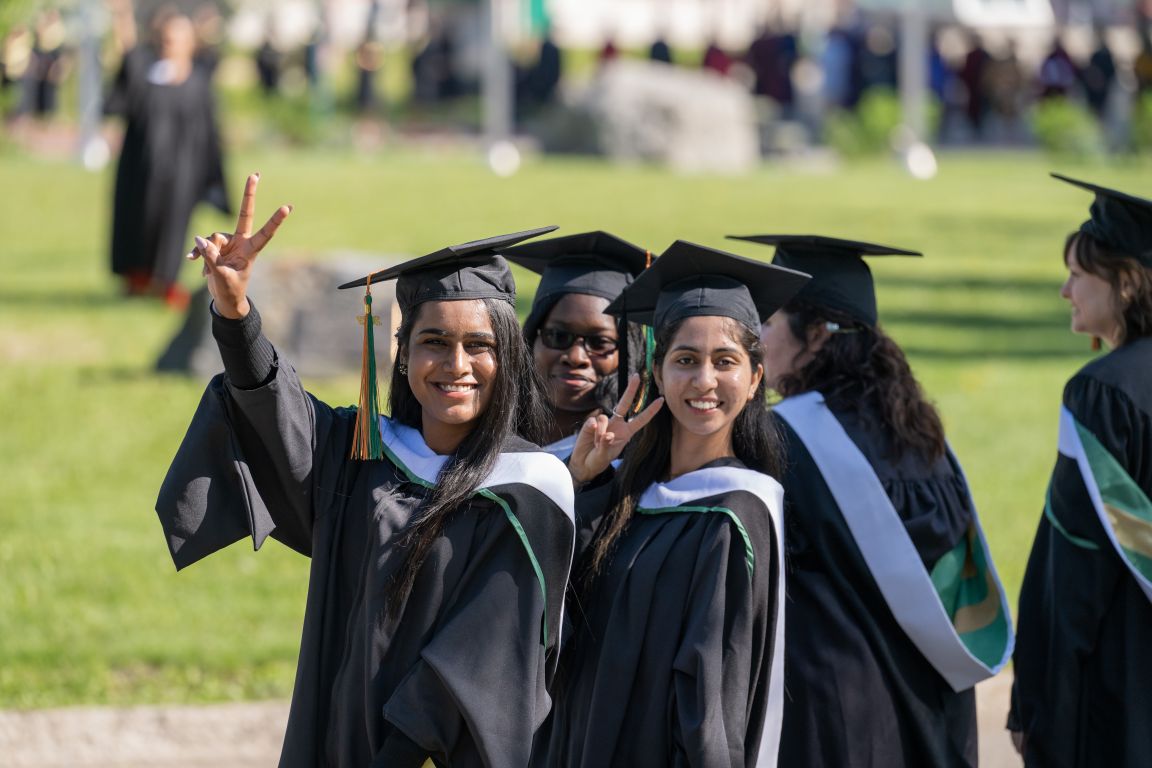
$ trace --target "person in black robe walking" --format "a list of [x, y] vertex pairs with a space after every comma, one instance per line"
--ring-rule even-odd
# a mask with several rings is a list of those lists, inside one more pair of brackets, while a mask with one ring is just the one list
[[1152, 202], [1063, 177], [1057, 177], [1096, 193], [1089, 220], [1068, 238], [1063, 255], [1069, 275], [1060, 293], [1072, 308], [1071, 331], [1104, 340], [1112, 350], [1082, 368], [1064, 387], [1057, 456], [1019, 599], [1019, 640], [1014, 657], [1015, 681], [1008, 726], [1028, 768], [1147, 766], [1152, 752], [1152, 661], [1148, 653], [1152, 638], [1152, 436]]
[[[253, 260], [290, 211], [282, 207], [262, 229], [252, 234], [256, 176], [249, 177], [236, 234], [196, 240], [213, 297], [213, 326], [226, 370], [211, 381], [161, 488], [156, 507], [178, 569], [246, 536], [258, 547], [269, 535], [311, 559], [311, 573], [298, 668], [280, 766], [418, 768], [428, 760], [451, 767], [527, 766], [534, 733], [547, 715], [574, 535], [571, 481], [562, 463], [525, 440], [538, 432], [543, 418], [542, 396], [513, 309], [515, 287], [507, 264], [496, 252], [548, 228], [454, 246], [340, 287], [352, 288], [394, 278], [402, 316], [390, 389], [390, 417], [374, 417], [374, 365], [366, 365], [361, 408], [331, 408], [305, 392], [291, 367], [261, 333], [259, 315], [245, 294]], [[371, 295], [365, 295], [365, 344], [372, 345]]]
[[940, 418], [923, 393], [899, 347], [880, 329], [872, 276], [861, 255], [920, 255], [911, 251], [826, 237], [760, 235], [739, 238], [777, 246], [774, 263], [812, 273], [812, 281], [762, 328], [766, 378], [783, 399], [773, 410], [782, 419], [788, 455], [784, 483], [789, 591], [785, 663], [786, 698], [780, 760], [784, 766], [945, 768], [978, 764], [974, 683], [997, 672], [1008, 660], [1012, 641], [1006, 601], [991, 564], [968, 488], [956, 458], [947, 447]]
[[[767, 411], [757, 335], [759, 324], [803, 284], [807, 276], [677, 240], [608, 309], [654, 328], [656, 337], [652, 372], [661, 397], [627, 422], [640, 379], [634, 376], [612, 416], [591, 417], [582, 428], [569, 464], [575, 482], [589, 484], [577, 495], [578, 555], [570, 613], [574, 631], [562, 655], [551, 727], [540, 739], [534, 765], [591, 767], [775, 766], [783, 699], [782, 674], [783, 610], [781, 488], [768, 473], [779, 470], [780, 446]], [[627, 444], [620, 469], [613, 474], [611, 463]]]
[[211, 85], [211, 68], [196, 58], [195, 28], [188, 16], [165, 9], [153, 20], [154, 44], [126, 49], [121, 68], [105, 103], [105, 112], [122, 116], [127, 124], [116, 174], [112, 216], [111, 271], [123, 279], [127, 295], [160, 294], [174, 308], [185, 308], [189, 296], [177, 281], [192, 212], [198, 203], [206, 201], [224, 213], [232, 211], [225, 190], [221, 143]]

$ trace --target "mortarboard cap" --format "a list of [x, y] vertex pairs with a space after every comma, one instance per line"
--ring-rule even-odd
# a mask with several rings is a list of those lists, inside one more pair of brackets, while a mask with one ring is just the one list
[[1144, 267], [1152, 267], [1152, 201], [1093, 184], [1053, 173], [1052, 177], [1094, 193], [1096, 196], [1090, 208], [1090, 218], [1081, 225], [1080, 231], [1090, 235], [1108, 248], [1135, 257]]
[[628, 319], [661, 328], [691, 316], [720, 316], [733, 318], [757, 333], [760, 323], [787, 302], [810, 279], [806, 274], [684, 241], [677, 240], [609, 306], [607, 311], [612, 314], [627, 314]]
[[862, 257], [890, 255], [907, 256], [922, 256], [919, 252], [870, 243], [813, 235], [758, 235], [738, 236], [730, 235], [729, 238], [777, 246], [773, 264], [808, 273], [813, 277], [799, 294], [799, 298], [842, 312], [869, 326], [876, 326], [878, 315], [874, 283], [871, 271]]
[[531, 340], [548, 313], [561, 297], [568, 294], [582, 294], [601, 297], [612, 302], [647, 266], [649, 252], [606, 232], [594, 231], [540, 241], [514, 247], [504, 252], [506, 259], [541, 275], [531, 310], [524, 324], [525, 335]]
[[499, 252], [520, 242], [555, 230], [555, 225], [450, 246], [404, 263], [374, 272], [365, 277], [340, 285], [340, 289], [360, 287], [393, 279], [397, 279], [396, 300], [404, 314], [422, 302], [493, 298], [515, 303], [515, 283], [508, 265]]

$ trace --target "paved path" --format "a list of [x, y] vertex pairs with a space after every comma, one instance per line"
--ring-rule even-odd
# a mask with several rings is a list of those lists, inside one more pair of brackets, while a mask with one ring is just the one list
[[[13, 768], [272, 768], [276, 765], [287, 715], [287, 702], [276, 701], [191, 707], [177, 706], [123, 708], [74, 708], [20, 712], [0, 711], [0, 767]], [[981, 768], [1019, 768], [1021, 762], [1013, 750], [1004, 727], [1012, 676], [1006, 673], [977, 687], [979, 717]]]

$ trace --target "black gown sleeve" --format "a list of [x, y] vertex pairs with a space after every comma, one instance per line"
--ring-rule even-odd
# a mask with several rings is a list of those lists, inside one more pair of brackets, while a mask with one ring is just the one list
[[[1059, 454], [1049, 483], [1046, 515], [1042, 515], [1022, 585], [1014, 662], [1015, 678], [1008, 728], [1024, 732], [1026, 763], [1046, 765], [1076, 765], [1081, 734], [1078, 726], [1089, 713], [1083, 711], [1084, 666], [1096, 651], [1101, 624], [1121, 580], [1124, 566], [1114, 551], [1093, 506], [1076, 461]], [[1078, 421], [1093, 433], [1114, 456], [1124, 457], [1131, 417], [1122, 394], [1085, 376], [1076, 376], [1065, 387], [1064, 404]]]
[[[233, 384], [230, 373], [216, 376], [209, 384], [163, 482], [156, 507], [178, 570], [248, 535], [257, 549], [269, 535], [302, 554], [310, 555], [313, 522], [326, 506], [316, 498], [332, 499], [331, 491], [345, 483], [346, 456], [355, 412], [331, 408], [306, 393], [292, 368], [286, 364], [275, 364], [262, 385], [246, 390]], [[257, 375], [255, 360], [263, 349], [275, 361], [275, 351], [259, 332], [259, 316], [253, 312], [254, 321], [217, 329], [229, 343], [245, 339], [248, 362], [238, 366], [236, 373], [247, 385]], [[234, 362], [245, 354], [223, 343], [221, 357]], [[318, 495], [316, 488], [330, 489]]]

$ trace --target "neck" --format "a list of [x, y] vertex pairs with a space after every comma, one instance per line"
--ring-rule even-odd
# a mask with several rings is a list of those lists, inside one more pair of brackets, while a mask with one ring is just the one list
[[582, 413], [550, 408], [549, 428], [544, 439], [547, 445], [570, 436], [579, 430], [586, 419], [591, 416], [595, 409]]
[[702, 436], [694, 434], [682, 429], [679, 424], [674, 423], [670, 451], [670, 464], [669, 479], [674, 479], [679, 476], [695, 470], [715, 460], [734, 456], [731, 426], [714, 434]]
[[425, 442], [432, 451], [439, 455], [452, 455], [472, 430], [475, 425], [470, 423], [460, 424], [449, 424], [428, 418], [427, 414], [422, 414], [422, 435]]

